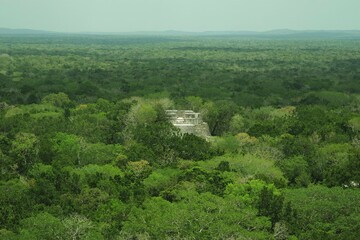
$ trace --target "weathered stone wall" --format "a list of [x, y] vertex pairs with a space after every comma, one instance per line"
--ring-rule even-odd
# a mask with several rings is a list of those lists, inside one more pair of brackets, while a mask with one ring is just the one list
[[203, 123], [196, 125], [174, 125], [179, 128], [182, 133], [184, 133], [193, 134], [197, 136], [206, 138], [211, 136], [209, 129], [209, 127], [207, 123], [203, 122]]
[[209, 129], [209, 127], [207, 123], [202, 121], [200, 114], [201, 113], [196, 113], [191, 110], [166, 110], [166, 114], [168, 115], [169, 119], [170, 122], [175, 126], [179, 128], [182, 133], [194, 134], [194, 135], [208, 139], [211, 135]]

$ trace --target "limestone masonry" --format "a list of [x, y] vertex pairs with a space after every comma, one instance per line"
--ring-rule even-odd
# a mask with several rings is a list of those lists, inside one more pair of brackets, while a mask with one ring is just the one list
[[166, 110], [166, 114], [167, 114], [171, 123], [175, 126], [179, 128], [182, 133], [186, 133], [193, 134], [200, 137], [207, 138], [211, 136], [209, 129], [209, 127], [207, 123], [202, 121], [200, 112], [199, 114], [191, 110]]

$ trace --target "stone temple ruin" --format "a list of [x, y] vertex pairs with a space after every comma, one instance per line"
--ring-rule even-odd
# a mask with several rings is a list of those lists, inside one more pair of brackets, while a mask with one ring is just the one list
[[200, 112], [199, 114], [191, 110], [166, 110], [166, 113], [169, 118], [170, 122], [175, 126], [179, 128], [182, 133], [184, 133], [193, 134], [200, 137], [207, 138], [211, 136], [209, 129], [209, 127], [207, 123], [202, 121]]

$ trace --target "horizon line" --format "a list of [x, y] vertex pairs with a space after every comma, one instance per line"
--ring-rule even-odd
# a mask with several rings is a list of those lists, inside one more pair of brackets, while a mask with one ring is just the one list
[[0, 27], [0, 30], [19, 31], [30, 31], [59, 34], [128, 34], [151, 33], [187, 33], [191, 34], [214, 33], [265, 33], [278, 32], [283, 31], [284, 33], [288, 33], [293, 32], [291, 33], [302, 32], [359, 32], [360, 34], [360, 29], [304, 29], [298, 30], [300, 29], [282, 28], [276, 28], [268, 30], [204, 30], [200, 31], [182, 30], [169, 29], [165, 30], [146, 30], [124, 31], [66, 31], [46, 30], [42, 29], [24, 28], [18, 28]]

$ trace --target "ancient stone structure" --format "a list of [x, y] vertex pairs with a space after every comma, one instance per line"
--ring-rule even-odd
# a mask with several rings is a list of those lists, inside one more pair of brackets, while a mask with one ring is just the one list
[[207, 138], [211, 136], [210, 134], [209, 127], [207, 123], [202, 121], [200, 112], [199, 114], [191, 110], [166, 110], [166, 114], [167, 114], [171, 123], [175, 126], [179, 128], [182, 133], [186, 133], [193, 134], [200, 137]]

